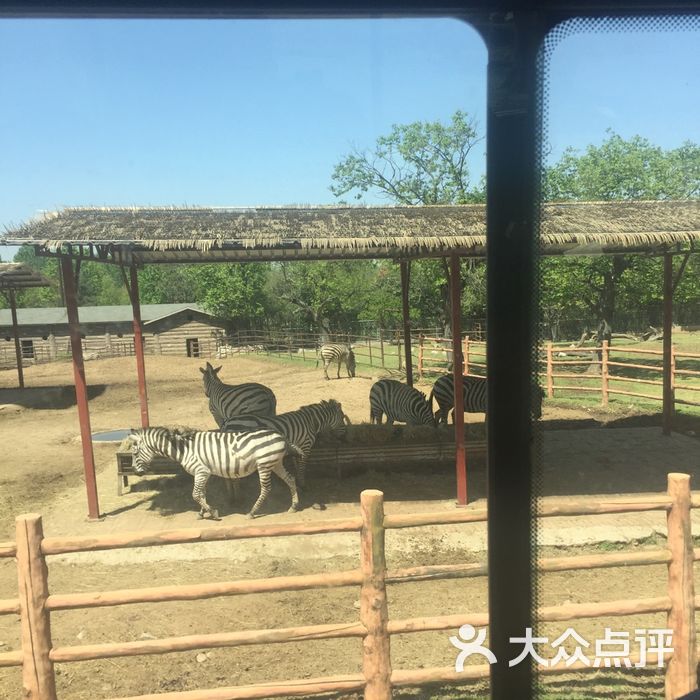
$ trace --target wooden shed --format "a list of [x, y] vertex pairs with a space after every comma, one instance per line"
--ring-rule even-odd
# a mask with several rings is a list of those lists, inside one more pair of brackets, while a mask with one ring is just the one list
[[[144, 349], [147, 354], [156, 355], [162, 354], [195, 357], [215, 354], [218, 338], [226, 334], [226, 322], [213, 316], [194, 303], [148, 304], [142, 306]], [[80, 329], [83, 351], [88, 358], [134, 355], [134, 337], [132, 309], [130, 305], [80, 307]], [[17, 316], [22, 357], [25, 363], [50, 361], [71, 356], [69, 326], [66, 309], [62, 307], [17, 309]], [[1, 309], [0, 314], [0, 368], [14, 367], [16, 363], [12, 334], [12, 323], [9, 309]]]

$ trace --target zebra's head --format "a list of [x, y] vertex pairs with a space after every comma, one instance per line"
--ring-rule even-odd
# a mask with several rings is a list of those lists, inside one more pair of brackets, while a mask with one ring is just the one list
[[351, 377], [354, 378], [356, 371], [356, 361], [354, 353], [349, 345], [348, 347], [348, 355], [347, 368], [349, 372]]
[[352, 424], [349, 418], [343, 411], [341, 403], [331, 398], [328, 402], [324, 401], [327, 416], [326, 420], [327, 424], [325, 428], [330, 430], [337, 435], [344, 435], [346, 425]]
[[132, 463], [136, 474], [141, 475], [149, 470], [151, 460], [156, 456], [156, 453], [148, 443], [144, 431], [140, 430], [133, 430], [127, 438], [130, 444], [130, 449], [132, 456]]
[[415, 418], [412, 424], [421, 425], [429, 425], [435, 428], [436, 424], [436, 419], [433, 413], [431, 400], [425, 396], [424, 392], [418, 392], [422, 398], [422, 401], [416, 406], [417, 410], [415, 414]]
[[200, 367], [199, 369], [203, 376], [204, 388], [205, 394], [208, 398], [210, 391], [210, 387], [213, 381], [221, 381], [218, 377], [218, 372], [222, 369], [222, 365], [215, 369], [208, 361], [205, 368]]

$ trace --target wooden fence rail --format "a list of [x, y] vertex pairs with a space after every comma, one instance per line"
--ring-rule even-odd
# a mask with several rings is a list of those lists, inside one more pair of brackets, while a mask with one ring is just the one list
[[[21, 650], [0, 653], [0, 667], [21, 667], [24, 697], [34, 700], [57, 700], [54, 664], [215, 648], [353, 637], [362, 641], [362, 674], [263, 683], [255, 685], [142, 695], [121, 700], [199, 700], [317, 695], [332, 692], [363, 691], [368, 700], [389, 700], [394, 687], [421, 686], [433, 683], [462, 683], [489, 676], [489, 666], [469, 666], [460, 674], [452, 667], [392, 670], [390, 643], [391, 635], [455, 629], [466, 623], [480, 628], [489, 624], [489, 613], [472, 613], [393, 620], [389, 617], [386, 586], [421, 581], [487, 576], [487, 566], [479, 564], [430, 565], [387, 570], [385, 558], [385, 531], [389, 529], [487, 521], [486, 509], [406, 515], [383, 515], [383, 493], [371, 490], [361, 492], [360, 517], [305, 524], [218, 527], [90, 537], [43, 538], [41, 516], [32, 514], [17, 517], [16, 541], [0, 543], [0, 556], [17, 558], [18, 598], [0, 600], [0, 614], [20, 614]], [[302, 536], [345, 532], [360, 533], [360, 568], [331, 573], [82, 593], [49, 594], [47, 558], [55, 554], [261, 537]], [[549, 517], [661, 510], [667, 512], [667, 548], [652, 551], [544, 558], [537, 561], [538, 572], [579, 570], [625, 566], [668, 565], [668, 595], [649, 599], [621, 600], [542, 607], [535, 613], [540, 622], [665, 612], [673, 637], [673, 652], [666, 655], [666, 699], [676, 698], [696, 688], [697, 651], [694, 615], [700, 601], [694, 590], [693, 562], [700, 560], [700, 549], [694, 549], [690, 524], [691, 508], [700, 507], [700, 496], [691, 496], [689, 475], [669, 474], [667, 494], [610, 499], [602, 502], [583, 498], [564, 499], [541, 505], [537, 517]], [[360, 586], [359, 620], [355, 622], [217, 633], [79, 646], [53, 647], [49, 616], [55, 611], [144, 603], [192, 600], [255, 593], [316, 589], [343, 586]], [[543, 673], [589, 669], [587, 665], [576, 665], [559, 668], [541, 667]]]
[[[655, 357], [663, 357], [663, 352], [659, 350], [622, 347], [611, 348], [607, 340], [603, 342], [601, 347], [579, 349], [560, 348], [561, 351], [587, 356], [577, 359], [555, 359], [554, 352], [557, 348], [549, 341], [545, 347], [544, 357], [540, 361], [545, 367], [545, 371], [540, 373], [544, 378], [548, 398], [553, 398], [556, 392], [599, 392], [601, 396], [601, 405], [606, 406], [611, 395], [630, 396], [662, 402], [663, 379], [625, 376], [618, 373], [612, 374], [609, 368], [617, 368], [621, 370], [641, 370], [647, 372], [660, 374], [664, 371], [661, 365], [649, 363], [645, 364], [632, 362], [619, 358], [612, 360], [611, 353], [649, 355]], [[671, 351], [671, 395], [673, 404], [700, 406], [700, 401], [677, 397], [676, 392], [693, 392], [700, 391], [700, 386], [681, 384], [676, 380], [680, 377], [691, 377], [700, 376], [700, 372], [677, 367], [679, 361], [697, 359], [700, 355], [678, 350], [672, 346]], [[628, 391], [610, 383], [637, 384], [659, 387], [659, 394], [644, 393], [637, 391]], [[558, 372], [556, 368], [573, 366], [599, 368], [593, 375], [582, 372]], [[575, 379], [591, 382], [597, 382], [599, 386], [563, 384], [555, 384], [554, 379]]]

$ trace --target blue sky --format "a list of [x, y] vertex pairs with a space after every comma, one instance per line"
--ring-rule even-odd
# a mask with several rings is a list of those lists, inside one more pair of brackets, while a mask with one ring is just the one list
[[[23, 221], [40, 211], [74, 205], [202, 205], [235, 206], [333, 203], [330, 189], [332, 166], [354, 146], [367, 149], [394, 124], [422, 120], [447, 120], [457, 108], [469, 112], [485, 128], [486, 50], [475, 30], [455, 20], [178, 21], [0, 20], [0, 228]], [[568, 37], [557, 47], [550, 64], [548, 137], [554, 159], [569, 145], [579, 148], [602, 141], [609, 126], [625, 137], [639, 134], [668, 149], [689, 139], [700, 143], [700, 57], [697, 32], [658, 34], [630, 33], [614, 44], [612, 34], [585, 34]], [[471, 165], [476, 180], [483, 171], [485, 147], [475, 149]], [[0, 249], [6, 260], [12, 251]]]

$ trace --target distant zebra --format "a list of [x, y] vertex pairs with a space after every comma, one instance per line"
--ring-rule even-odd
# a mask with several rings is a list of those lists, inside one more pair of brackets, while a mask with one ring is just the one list
[[281, 414], [275, 417], [263, 417], [247, 415], [234, 417], [226, 421], [221, 427], [221, 431], [230, 431], [249, 430], [259, 428], [268, 428], [277, 432], [284, 436], [288, 442], [292, 444], [300, 450], [301, 456], [297, 463], [297, 479], [300, 486], [304, 486], [306, 463], [312, 448], [319, 434], [325, 430], [339, 430], [344, 429], [346, 423], [350, 423], [349, 419], [343, 412], [341, 404], [334, 399], [304, 406], [297, 410]]
[[426, 398], [424, 394], [416, 389], [395, 380], [380, 379], [371, 387], [369, 396], [370, 404], [370, 422], [381, 424], [383, 414], [387, 415], [387, 424], [392, 425], [395, 420], [404, 422], [410, 425], [435, 425], [430, 402]]
[[[463, 377], [463, 404], [465, 413], [487, 413], [487, 378], [469, 375]], [[435, 416], [438, 424], [443, 423], [447, 425], [449, 412], [454, 409], [454, 375], [444, 375], [437, 379], [431, 392], [429, 401], [431, 406], [434, 397], [438, 407]], [[543, 397], [543, 391], [535, 382], [532, 387], [533, 407], [533, 415], [538, 419], [541, 415], [541, 401]]]
[[299, 456], [300, 452], [295, 446], [288, 444], [284, 437], [270, 430], [260, 430], [238, 433], [224, 433], [217, 431], [181, 431], [164, 428], [147, 428], [132, 431], [129, 436], [135, 473], [142, 474], [147, 471], [150, 462], [158, 454], [180, 463], [184, 470], [194, 477], [193, 499], [200, 507], [199, 518], [208, 513], [212, 519], [218, 519], [218, 512], [209, 506], [206, 500], [206, 486], [211, 475], [229, 479], [240, 479], [258, 470], [261, 488], [259, 497], [248, 514], [249, 518], [253, 518], [269, 494], [270, 488], [271, 472], [277, 474], [289, 487], [292, 498], [291, 512], [298, 509], [298, 495], [294, 479], [285, 469], [282, 461], [288, 452]]
[[324, 373], [327, 380], [330, 380], [327, 369], [332, 362], [337, 362], [338, 366], [337, 373], [337, 378], [340, 379], [340, 371], [341, 363], [345, 362], [346, 369], [349, 377], [355, 377], [356, 364], [355, 357], [350, 345], [342, 344], [325, 344], [320, 347], [319, 355], [324, 364]]
[[274, 416], [276, 412], [276, 397], [270, 388], [258, 383], [247, 383], [236, 385], [225, 385], [217, 375], [222, 367], [214, 368], [208, 361], [205, 368], [200, 367], [200, 371], [203, 375], [204, 393], [209, 399], [209, 409], [218, 425], [221, 426], [226, 419], [243, 414], [251, 414], [263, 416]]

